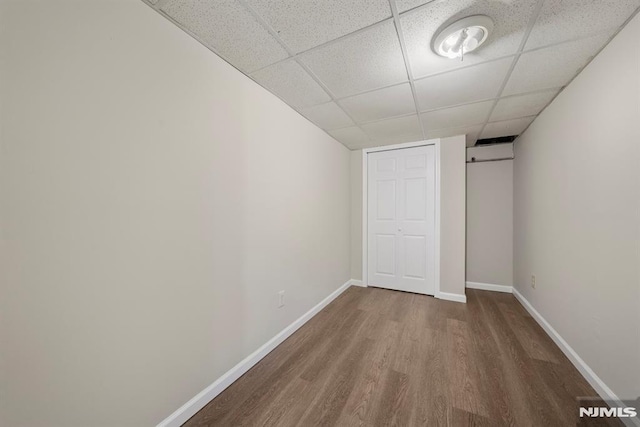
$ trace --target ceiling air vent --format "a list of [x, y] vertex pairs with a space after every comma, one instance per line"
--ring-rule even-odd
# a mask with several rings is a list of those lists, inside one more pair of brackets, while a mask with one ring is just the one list
[[513, 135], [509, 136], [500, 137], [481, 139], [477, 140], [476, 145], [476, 146], [483, 145], [490, 145], [497, 144], [510, 143], [512, 142], [516, 139], [518, 135]]

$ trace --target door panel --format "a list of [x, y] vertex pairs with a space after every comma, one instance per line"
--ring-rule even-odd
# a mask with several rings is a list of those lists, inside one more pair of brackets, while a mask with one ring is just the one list
[[377, 198], [376, 220], [396, 220], [396, 180], [379, 180], [376, 182], [377, 190], [376, 200]]
[[377, 254], [375, 266], [376, 266], [376, 273], [386, 275], [395, 276], [396, 272], [396, 264], [395, 260], [396, 248], [396, 240], [394, 235], [390, 235], [378, 234], [376, 237], [376, 250]]
[[427, 196], [426, 179], [421, 177], [419, 178], [410, 178], [404, 180], [405, 188], [405, 198], [404, 202], [406, 207], [406, 211], [405, 220], [415, 220], [424, 221], [426, 213], [426, 200]]
[[367, 208], [368, 222], [368, 285], [433, 295], [435, 288], [435, 152], [433, 145], [413, 148], [392, 150], [368, 154], [368, 204]]
[[376, 162], [377, 166], [377, 168], [376, 168], [378, 172], [395, 172], [396, 168], [396, 159], [390, 158], [383, 158], [385, 159], [380, 159]]
[[405, 159], [405, 169], [409, 170], [412, 169], [421, 169], [426, 167], [426, 156], [421, 154], [419, 155], [407, 156]]
[[424, 236], [409, 236], [405, 235], [402, 239], [403, 240], [404, 254], [404, 278], [425, 279], [426, 267], [426, 240]]

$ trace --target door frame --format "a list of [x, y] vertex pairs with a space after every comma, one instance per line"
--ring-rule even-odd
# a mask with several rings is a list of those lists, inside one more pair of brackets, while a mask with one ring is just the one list
[[368, 278], [368, 154], [370, 153], [433, 145], [435, 150], [435, 208], [434, 261], [435, 266], [434, 291], [434, 297], [440, 298], [440, 191], [441, 187], [440, 178], [440, 139], [431, 139], [427, 140], [362, 149], [362, 258], [362, 283], [364, 287], [369, 287]]

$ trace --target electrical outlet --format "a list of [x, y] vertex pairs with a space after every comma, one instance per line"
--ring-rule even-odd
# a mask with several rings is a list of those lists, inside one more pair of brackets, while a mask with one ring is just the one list
[[278, 292], [278, 308], [280, 308], [284, 306], [285, 304], [285, 292], [286, 291], [282, 290]]
[[534, 290], [536, 287], [536, 277], [535, 275], [531, 275], [531, 286]]

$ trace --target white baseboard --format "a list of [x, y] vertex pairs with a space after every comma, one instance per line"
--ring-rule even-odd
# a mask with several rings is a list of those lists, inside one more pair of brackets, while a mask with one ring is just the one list
[[362, 280], [355, 279], [351, 279], [349, 283], [350, 283], [351, 286], [366, 287], [367, 287], [363, 282]]
[[263, 358], [342, 293], [353, 284], [351, 279], [335, 291], [259, 348], [254, 352], [224, 374], [207, 387], [158, 424], [157, 427], [179, 427], [207, 404]]
[[[513, 288], [513, 294], [523, 306], [551, 338], [594, 389], [602, 399], [607, 400], [615, 401], [617, 405], [624, 406], [618, 397], [596, 374], [547, 321], [517, 289]], [[631, 419], [619, 418], [626, 426], [640, 426], [635, 420]]]
[[461, 294], [457, 294], [442, 292], [438, 292], [435, 296], [436, 298], [451, 301], [463, 303], [467, 303], [466, 296], [467, 295]]
[[511, 286], [491, 284], [486, 283], [474, 282], [466, 281], [466, 287], [472, 289], [484, 290], [491, 291], [509, 293], [513, 293], [513, 287]]

